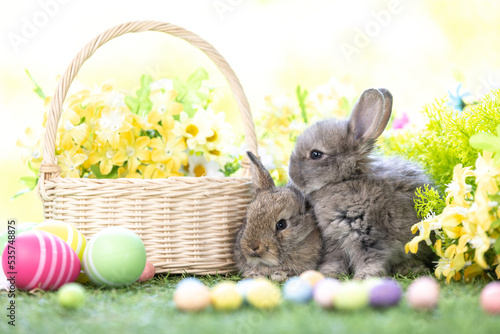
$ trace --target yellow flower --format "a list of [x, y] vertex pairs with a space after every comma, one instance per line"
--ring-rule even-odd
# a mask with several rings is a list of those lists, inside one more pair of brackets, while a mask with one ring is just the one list
[[24, 164], [29, 162], [33, 168], [38, 168], [42, 160], [43, 140], [42, 134], [35, 132], [31, 127], [25, 128], [25, 138], [17, 140], [16, 144], [21, 150], [21, 158]]
[[[118, 177], [121, 178], [143, 178], [143, 175], [139, 173], [139, 171], [138, 171], [131, 173], [129, 172], [128, 168], [123, 167], [119, 167], [118, 172]], [[142, 165], [138, 167], [145, 167]], [[138, 170], [141, 169], [139, 168], [138, 168]]]
[[108, 175], [112, 170], [114, 165], [121, 166], [126, 159], [127, 158], [122, 156], [121, 159], [114, 158], [118, 152], [117, 150], [113, 150], [109, 145], [99, 145], [89, 156], [89, 162], [91, 165], [95, 165], [99, 162], [99, 170], [102, 175]]
[[441, 240], [435, 244], [436, 253], [441, 257], [436, 268], [435, 273], [436, 277], [439, 278], [442, 276], [445, 276], [448, 284], [452, 278], [458, 281], [461, 277], [460, 271], [465, 265], [465, 258], [463, 253], [457, 255], [456, 249], [456, 245], [450, 245], [443, 254], [441, 248]]
[[180, 122], [176, 122], [175, 126], [173, 130], [173, 134], [178, 137], [182, 137], [186, 138], [186, 143], [190, 150], [199, 151], [203, 151], [207, 142], [207, 138], [211, 137], [214, 133], [211, 129], [210, 121], [205, 110], [200, 108], [196, 112], [193, 118], [189, 118], [188, 114], [184, 111], [180, 113]]
[[483, 275], [484, 271], [482, 267], [475, 263], [472, 263], [471, 265], [465, 268], [464, 273], [464, 277], [466, 281], [470, 281], [473, 278], [477, 276]]
[[170, 169], [176, 172], [181, 168], [181, 165], [187, 165], [187, 154], [184, 152], [186, 148], [186, 143], [183, 137], [175, 137], [172, 132], [175, 123], [172, 117], [170, 116], [163, 120], [161, 126], [156, 126], [155, 128], [159, 133], [161, 137], [152, 138], [150, 146], [153, 150], [151, 154], [151, 161], [156, 162], [169, 163]]
[[234, 142], [235, 138], [232, 125], [226, 122], [225, 121], [225, 114], [222, 112], [215, 114], [213, 110], [207, 108], [206, 112], [211, 124], [211, 130], [213, 131], [213, 135], [207, 138], [204, 153], [205, 158], [209, 161], [216, 161], [219, 165], [224, 166], [232, 160], [228, 154], [231, 146]]
[[414, 234], [418, 231], [420, 231], [420, 234], [412, 239], [412, 240], [405, 245], [405, 250], [407, 254], [410, 251], [412, 253], [417, 253], [418, 249], [418, 243], [424, 239], [429, 246], [431, 243], [430, 238], [430, 234], [432, 230], [436, 230], [441, 228], [440, 216], [431, 216], [426, 219], [412, 226], [412, 233]]
[[182, 176], [182, 173], [173, 170], [172, 165], [174, 164], [170, 161], [166, 163], [160, 162], [153, 163], [144, 167], [143, 174], [145, 179], [161, 178], [165, 178], [173, 176]]
[[465, 222], [463, 230], [465, 233], [459, 239], [457, 247], [457, 253], [465, 253], [468, 249], [467, 243], [474, 250], [474, 261], [484, 269], [489, 268], [484, 258], [484, 253], [489, 250], [490, 246], [489, 238], [486, 233], [481, 227], [474, 224], [466, 223]]
[[89, 135], [90, 130], [87, 124], [83, 123], [80, 124], [81, 117], [77, 113], [70, 109], [64, 112], [60, 125], [59, 131], [60, 139], [59, 137], [60, 147], [65, 150], [69, 150], [75, 146], [81, 146], [87, 139]]
[[179, 115], [183, 109], [182, 103], [174, 102], [177, 95], [177, 92], [173, 90], [156, 90], [151, 92], [150, 97], [149, 97], [152, 103], [152, 111], [157, 112], [161, 115]]
[[203, 177], [220, 177], [224, 176], [222, 172], [220, 172], [220, 166], [217, 162], [213, 161], [208, 161], [202, 156], [189, 155], [188, 160], [189, 158], [188, 167], [188, 176]]
[[151, 111], [153, 112], [150, 112], [146, 115], [141, 117], [141, 116], [133, 114], [132, 118], [132, 122], [134, 129], [135, 134], [138, 135], [141, 131], [142, 130], [147, 131], [157, 126], [161, 119], [161, 115], [157, 112], [155, 111]]
[[57, 156], [57, 162], [62, 171], [60, 176], [65, 177], [80, 178], [80, 170], [79, 166], [83, 164], [83, 162], [87, 159], [86, 155], [81, 153], [77, 153], [79, 147], [74, 147], [70, 150], [64, 151], [61, 155]]
[[106, 105], [101, 112], [101, 116], [98, 122], [96, 131], [97, 139], [102, 145], [109, 143], [112, 149], [119, 149], [120, 139], [120, 133], [126, 132], [132, 129], [132, 126], [127, 118], [127, 115], [131, 115], [129, 111], [124, 107], [120, 107], [112, 108]]
[[445, 208], [440, 216], [440, 220], [443, 230], [449, 237], [454, 239], [459, 238], [462, 234], [462, 223], [467, 216], [468, 208], [459, 206], [447, 206]]
[[136, 138], [130, 130], [129, 132], [123, 133], [121, 137], [121, 143], [120, 147], [117, 152], [113, 157], [111, 161], [113, 165], [121, 165], [125, 161], [127, 162], [127, 166], [128, 172], [132, 174], [136, 172], [138, 167], [141, 163], [145, 161], [150, 160], [151, 154], [147, 147], [150, 142], [150, 138], [146, 136]]
[[471, 186], [465, 183], [467, 177], [471, 177], [474, 176], [474, 172], [470, 170], [470, 167], [461, 168], [463, 167], [460, 163], [454, 167], [452, 182], [448, 186], [446, 190], [448, 194], [446, 198], [446, 204], [449, 205], [452, 198], [454, 203], [459, 206], [466, 206], [467, 204], [466, 198], [471, 189]]
[[492, 156], [491, 152], [484, 151], [482, 157], [479, 153], [476, 163], [476, 168], [474, 174], [476, 177], [476, 182], [478, 186], [478, 190], [483, 191], [490, 195], [494, 194], [498, 192], [498, 187], [496, 177], [500, 176], [500, 167], [493, 166]]

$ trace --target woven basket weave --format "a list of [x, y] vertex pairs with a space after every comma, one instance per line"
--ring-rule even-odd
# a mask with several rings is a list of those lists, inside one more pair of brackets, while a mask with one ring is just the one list
[[172, 24], [150, 21], [137, 21], [116, 26], [99, 35], [84, 47], [73, 60], [59, 82], [49, 110], [44, 143], [43, 162], [40, 168], [39, 195], [43, 203], [45, 219], [56, 219], [75, 225], [88, 239], [105, 227], [118, 226], [129, 228], [140, 236], [146, 247], [148, 260], [154, 264], [157, 272], [204, 274], [227, 273], [236, 271], [233, 255], [233, 245], [236, 232], [241, 225], [248, 205], [253, 197], [248, 160], [243, 161], [243, 177], [212, 178], [174, 177], [163, 179], [95, 179], [63, 178], [59, 177], [61, 171], [55, 160], [55, 147], [57, 127], [62, 111], [62, 105], [71, 83], [83, 64], [102, 45], [114, 38], [130, 32], [156, 31], [167, 33], [185, 40], [205, 53], [215, 64], [227, 80], [236, 100], [243, 123], [243, 129], [249, 150], [256, 154], [257, 143], [253, 121], [248, 102], [240, 83], [233, 71], [221, 55], [209, 44], [193, 33]]

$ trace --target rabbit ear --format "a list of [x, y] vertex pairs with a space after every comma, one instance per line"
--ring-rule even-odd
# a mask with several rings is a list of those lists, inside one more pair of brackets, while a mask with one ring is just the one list
[[251, 172], [255, 190], [257, 194], [258, 193], [265, 190], [270, 190], [276, 187], [272, 178], [269, 172], [265, 168], [257, 157], [251, 152], [247, 151], [247, 154], [251, 162]]
[[393, 100], [393, 96], [392, 95], [387, 89], [383, 88], [379, 88], [378, 91], [382, 93], [384, 97], [384, 114], [380, 122], [379, 127], [377, 130], [378, 135], [377, 136], [377, 137], [381, 135], [388, 123], [390, 119], [392, 111]]
[[[364, 91], [354, 107], [349, 122], [349, 129], [354, 135], [356, 140], [361, 140], [365, 141], [371, 139], [376, 139], [382, 133], [386, 126], [390, 116], [390, 109], [392, 108], [392, 97], [387, 90], [383, 89], [384, 93], [376, 89], [369, 89]], [[385, 91], [388, 95], [388, 101], [387, 105], [389, 112], [386, 114]]]

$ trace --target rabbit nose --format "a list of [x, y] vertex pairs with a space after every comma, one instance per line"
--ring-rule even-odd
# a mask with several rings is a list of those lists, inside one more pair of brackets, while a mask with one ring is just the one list
[[260, 257], [259, 250], [260, 252], [261, 247], [260, 245], [255, 247], [250, 247], [251, 249], [250, 256], [253, 257]]

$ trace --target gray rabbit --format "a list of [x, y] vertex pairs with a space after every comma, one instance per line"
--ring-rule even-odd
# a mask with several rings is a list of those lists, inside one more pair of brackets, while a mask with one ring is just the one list
[[322, 240], [312, 207], [304, 195], [291, 183], [284, 187], [276, 187], [271, 176], [258, 159], [252, 153], [247, 152], [252, 164], [251, 171], [256, 193], [255, 199], [249, 206], [244, 224], [238, 232], [234, 250], [237, 266], [244, 277], [269, 276], [276, 281], [284, 281], [289, 277], [302, 273], [303, 271], [317, 269], [320, 261], [322, 249]]
[[368, 89], [361, 96], [354, 107], [350, 118], [345, 120], [330, 119], [318, 122], [307, 129], [299, 137], [291, 157], [289, 172], [291, 179], [298, 188], [310, 197], [323, 236], [324, 246], [324, 256], [319, 270], [326, 275], [334, 276], [351, 273], [358, 279], [397, 273], [406, 274], [411, 271], [417, 272], [432, 264], [433, 254], [429, 248], [422, 248], [418, 254], [405, 254], [404, 245], [412, 239], [411, 226], [419, 221], [414, 208], [413, 199], [416, 188], [430, 183], [428, 177], [414, 164], [395, 158], [383, 158], [372, 154], [376, 140], [382, 133], [390, 118], [392, 106], [392, 96], [387, 89]]

